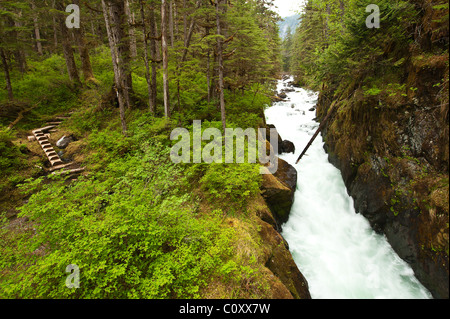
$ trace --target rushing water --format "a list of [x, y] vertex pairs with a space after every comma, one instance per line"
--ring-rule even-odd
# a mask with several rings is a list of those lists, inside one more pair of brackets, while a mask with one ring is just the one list
[[[339, 170], [329, 163], [327, 155], [324, 150], [322, 137], [319, 135], [301, 162], [295, 166], [295, 161], [318, 127], [318, 123], [314, 121], [315, 112], [310, 110], [317, 103], [317, 93], [296, 88], [295, 92], [287, 93], [289, 101], [276, 103], [266, 111], [267, 123], [275, 125], [283, 139], [292, 141], [296, 147], [296, 154], [284, 154], [279, 156], [295, 167], [298, 173], [298, 181], [295, 199], [288, 222], [283, 225], [283, 235], [289, 244], [292, 255], [300, 270], [308, 281], [312, 298], [321, 299], [370, 299], [375, 298], [390, 299], [399, 298], [404, 299], [431, 298], [431, 295], [418, 281], [409, 265], [398, 257], [384, 237], [374, 232], [365, 217], [355, 212], [352, 199], [347, 192]], [[289, 80], [278, 83], [278, 90], [285, 88]]]

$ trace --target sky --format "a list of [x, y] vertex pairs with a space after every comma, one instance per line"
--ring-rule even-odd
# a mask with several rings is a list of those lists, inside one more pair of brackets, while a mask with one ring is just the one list
[[297, 13], [301, 7], [301, 5], [305, 2], [307, 1], [303, 0], [274, 0], [275, 6], [279, 8], [276, 10], [280, 15], [281, 17], [285, 17], [293, 15]]

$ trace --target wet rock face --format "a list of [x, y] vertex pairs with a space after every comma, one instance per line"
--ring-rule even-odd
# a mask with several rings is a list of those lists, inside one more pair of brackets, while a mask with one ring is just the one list
[[279, 226], [288, 220], [291, 209], [294, 199], [294, 195], [297, 183], [297, 172], [295, 168], [283, 160], [278, 158], [278, 171], [274, 174], [263, 175], [262, 192], [263, 196], [272, 212], [279, 228]]
[[424, 157], [428, 162], [434, 166], [448, 171], [448, 162], [442, 153], [446, 152], [445, 147], [445, 142], [441, 140], [447, 137], [445, 136], [445, 127], [440, 126], [441, 116], [439, 110], [426, 107], [412, 109], [403, 112], [396, 123], [398, 125], [396, 133], [398, 143], [404, 147], [407, 147], [414, 157]]
[[[375, 231], [385, 235], [393, 248], [401, 258], [410, 264], [417, 277], [435, 298], [449, 298], [448, 285], [449, 272], [448, 249], [448, 200], [444, 200], [442, 194], [448, 194], [448, 179], [445, 174], [446, 169], [439, 154], [441, 148], [437, 146], [439, 139], [439, 130], [432, 129], [434, 115], [429, 112], [423, 115], [418, 109], [402, 113], [392, 120], [396, 123], [395, 135], [399, 144], [388, 144], [390, 154], [373, 151], [368, 152], [364, 162], [356, 166], [351, 160], [353, 155], [349, 149], [347, 158], [338, 156], [340, 139], [330, 130], [326, 130], [326, 148], [330, 162], [340, 169], [349, 193], [353, 198], [356, 211], [366, 217]], [[357, 134], [353, 134], [354, 138], [358, 138]]]
[[265, 260], [265, 265], [284, 285], [295, 299], [311, 299], [307, 280], [299, 270], [293, 259], [288, 247], [287, 243], [281, 235], [270, 225], [262, 221], [260, 222], [260, 234], [263, 241], [266, 246], [269, 247]]
[[278, 159], [278, 169], [276, 173], [274, 175], [282, 182], [288, 186], [288, 187], [292, 192], [292, 198], [293, 198], [295, 190], [296, 190], [298, 176], [297, 175], [297, 170], [291, 165], [285, 161], [279, 158]]
[[[406, 193], [400, 194], [391, 188], [389, 179], [381, 174], [379, 166], [375, 165], [361, 169], [351, 184], [349, 192], [355, 201], [355, 209], [366, 217], [374, 230], [381, 234], [385, 234], [392, 247], [401, 258], [410, 264], [417, 277], [430, 291], [435, 298], [448, 298], [448, 257], [445, 259], [445, 253], [432, 251], [426, 246], [433, 242], [435, 246], [445, 247], [446, 225], [444, 216], [431, 216], [429, 211], [417, 208], [412, 197]], [[441, 245], [437, 242], [441, 239]]]
[[277, 137], [278, 145], [278, 149], [274, 150], [278, 153], [276, 154], [279, 154], [279, 150], [280, 146], [283, 142], [282, 138], [278, 132], [275, 126], [271, 124], [267, 124], [266, 131], [266, 140], [270, 142], [271, 135], [271, 131], [275, 131]]

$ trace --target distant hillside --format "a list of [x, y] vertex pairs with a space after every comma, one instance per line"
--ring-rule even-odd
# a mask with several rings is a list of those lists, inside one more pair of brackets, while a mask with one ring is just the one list
[[300, 21], [300, 19], [299, 21], [300, 15], [296, 14], [297, 15], [290, 16], [285, 18], [281, 21], [278, 23], [280, 31], [280, 36], [283, 40], [287, 34], [288, 28], [290, 27], [293, 34]]

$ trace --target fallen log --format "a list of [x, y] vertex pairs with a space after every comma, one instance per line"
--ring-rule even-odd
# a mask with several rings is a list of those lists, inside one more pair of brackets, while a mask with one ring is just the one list
[[319, 134], [323, 129], [324, 128], [326, 123], [329, 119], [333, 113], [337, 100], [335, 100], [332, 104], [328, 113], [324, 119], [322, 121], [319, 127], [307, 145], [299, 157], [296, 162], [297, 165], [306, 153], [312, 144]]
[[56, 175], [61, 175], [65, 174], [64, 175], [68, 174], [68, 175], [72, 174], [79, 173], [83, 172], [85, 170], [84, 166], [83, 168], [73, 169], [60, 171], [56, 171], [51, 174]]

